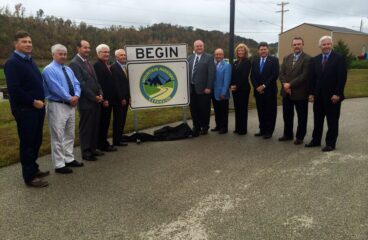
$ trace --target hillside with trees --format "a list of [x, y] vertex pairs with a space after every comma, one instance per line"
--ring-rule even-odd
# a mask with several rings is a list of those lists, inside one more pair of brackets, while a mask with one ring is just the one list
[[[65, 19], [46, 15], [42, 9], [37, 10], [36, 16], [25, 16], [25, 8], [21, 4], [17, 4], [14, 11], [10, 11], [8, 7], [0, 8], [0, 63], [1, 65], [13, 50], [13, 35], [18, 30], [26, 30], [31, 34], [33, 42], [34, 48], [32, 56], [40, 62], [47, 61], [51, 58], [50, 53], [50, 47], [56, 43], [60, 43], [66, 46], [70, 55], [74, 54], [76, 44], [80, 39], [84, 39], [88, 40], [93, 48], [99, 44], [104, 43], [110, 46], [112, 50], [123, 47], [128, 44], [161, 44], [188, 43], [188, 52], [192, 52], [192, 44], [195, 39], [204, 39], [207, 52], [213, 52], [215, 48], [221, 47], [225, 50], [225, 54], [228, 55], [228, 33], [224, 33], [219, 31], [208, 31], [191, 27], [186, 27], [162, 23], [149, 26], [142, 26], [138, 28], [132, 27], [127, 28], [117, 25], [103, 28], [99, 28], [89, 25], [84, 22], [78, 24], [70, 19]], [[256, 41], [238, 36], [236, 36], [236, 43], [241, 42], [245, 43], [254, 51], [257, 45]], [[92, 51], [94, 56], [96, 51]]]

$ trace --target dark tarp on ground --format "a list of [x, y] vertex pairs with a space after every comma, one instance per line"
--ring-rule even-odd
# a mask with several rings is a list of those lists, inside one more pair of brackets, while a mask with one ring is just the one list
[[123, 135], [123, 141], [132, 142], [136, 142], [138, 138], [141, 142], [154, 141], [169, 141], [182, 139], [191, 138], [193, 133], [192, 129], [189, 127], [187, 123], [183, 123], [175, 127], [166, 126], [154, 131], [154, 135], [149, 134], [141, 132], [135, 133], [129, 136], [125, 135]]

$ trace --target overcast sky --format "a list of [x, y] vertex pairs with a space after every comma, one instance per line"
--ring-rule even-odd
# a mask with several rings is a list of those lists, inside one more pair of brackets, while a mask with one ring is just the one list
[[[44, 10], [45, 14], [69, 19], [78, 23], [82, 21], [95, 26], [100, 27], [115, 25], [140, 27], [162, 22], [184, 26], [190, 26], [207, 30], [218, 30], [224, 32], [229, 32], [229, 6], [230, 0], [182, 0], [178, 1], [172, 0], [65, 0], [61, 1], [49, 0], [0, 0], [0, 7], [8, 6], [10, 10], [14, 11], [14, 5], [21, 2], [26, 9], [26, 15], [35, 14], [40, 9]], [[285, 5], [285, 10], [290, 10], [284, 14], [284, 31], [306, 22], [311, 23], [344, 27], [359, 31], [361, 20], [363, 20], [363, 30], [368, 33], [368, 5], [367, 0], [310, 0], [306, 1], [294, 0], [288, 0], [289, 4]], [[235, 33], [244, 37], [253, 39], [257, 41], [277, 42], [281, 23], [281, 14], [275, 12], [281, 10], [281, 6], [276, 5], [282, 1], [262, 0], [236, 0]]]

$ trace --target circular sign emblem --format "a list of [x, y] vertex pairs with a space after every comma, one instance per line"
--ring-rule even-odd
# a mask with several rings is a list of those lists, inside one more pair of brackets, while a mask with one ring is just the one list
[[162, 104], [167, 102], [171, 100], [175, 96], [177, 89], [178, 84], [176, 75], [171, 69], [165, 66], [161, 65], [155, 65], [146, 69], [143, 73], [140, 79], [140, 89], [143, 96], [150, 102], [156, 104]]

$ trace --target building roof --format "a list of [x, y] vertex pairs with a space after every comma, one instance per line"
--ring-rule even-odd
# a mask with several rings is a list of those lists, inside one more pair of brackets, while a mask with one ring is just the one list
[[354, 30], [348, 28], [333, 26], [324, 25], [316, 24], [307, 23], [305, 24], [309, 25], [324, 29], [334, 32], [348, 33], [357, 34], [366, 34], [366, 33]]
[[347, 28], [334, 26], [323, 25], [317, 24], [308, 23], [304, 23], [302, 24], [297, 26], [286, 31], [285, 32], [289, 31], [298, 27], [305, 24], [305, 25], [309, 25], [315, 27], [327, 30], [333, 32], [345, 33], [354, 34], [368, 35], [367, 33], [362, 32]]

